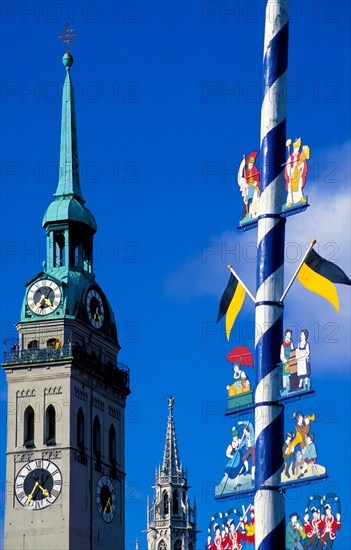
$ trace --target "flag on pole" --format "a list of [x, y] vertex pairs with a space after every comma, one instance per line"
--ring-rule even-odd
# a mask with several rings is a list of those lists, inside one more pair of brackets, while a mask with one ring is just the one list
[[351, 285], [351, 280], [344, 272], [344, 271], [335, 264], [323, 258], [312, 249], [308, 253], [302, 266], [297, 275], [297, 277], [302, 285], [306, 287], [307, 289], [320, 295], [330, 302], [334, 306], [337, 311], [339, 311], [339, 304], [338, 293], [333, 283]]
[[217, 321], [218, 323], [226, 314], [226, 336], [228, 341], [229, 341], [231, 330], [234, 324], [236, 318], [243, 304], [245, 296], [245, 290], [243, 286], [233, 274], [231, 273], [229, 281], [221, 299], [219, 309]]

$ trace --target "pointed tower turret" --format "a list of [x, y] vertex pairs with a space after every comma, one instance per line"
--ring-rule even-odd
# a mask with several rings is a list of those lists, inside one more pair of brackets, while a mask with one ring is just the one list
[[169, 411], [163, 460], [161, 467], [156, 470], [155, 496], [151, 508], [148, 499], [147, 516], [147, 531], [148, 550], [196, 550], [196, 524], [194, 512], [194, 508], [190, 506], [188, 495], [189, 488], [186, 473], [183, 468], [180, 460], [173, 413], [174, 397], [168, 397], [168, 404]]

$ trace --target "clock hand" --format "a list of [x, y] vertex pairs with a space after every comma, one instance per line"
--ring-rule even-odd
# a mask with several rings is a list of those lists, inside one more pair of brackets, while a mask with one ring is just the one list
[[108, 505], [110, 509], [110, 513], [112, 511], [112, 507], [110, 497], [109, 498], [104, 509], [103, 513], [105, 514], [107, 511], [107, 510]]
[[28, 505], [29, 503], [32, 499], [37, 488], [39, 484], [39, 483], [37, 480], [36, 482], [31, 493], [28, 495], [26, 503]]
[[101, 317], [99, 313], [98, 308], [96, 308], [96, 311], [94, 316], [94, 320], [100, 321], [101, 319]]
[[43, 298], [45, 301], [45, 297], [44, 294], [41, 294], [41, 296], [37, 303], [35, 304], [37, 308], [42, 307], [43, 307]]
[[49, 492], [46, 488], [45, 490], [38, 482], [38, 486], [40, 490], [41, 490], [44, 497], [45, 497], [49, 496]]

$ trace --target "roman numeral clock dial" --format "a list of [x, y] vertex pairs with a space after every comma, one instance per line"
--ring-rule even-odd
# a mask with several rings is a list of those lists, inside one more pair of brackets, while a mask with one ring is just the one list
[[104, 306], [103, 301], [99, 293], [94, 289], [90, 289], [87, 295], [86, 304], [87, 311], [89, 320], [93, 327], [97, 329], [101, 328], [103, 324], [105, 316]]
[[47, 460], [36, 459], [23, 466], [17, 475], [15, 482], [15, 492], [18, 502], [24, 507], [34, 510], [40, 510], [53, 504], [58, 498], [61, 492], [62, 486], [62, 476], [58, 467], [53, 463]]
[[96, 499], [98, 511], [103, 520], [107, 523], [111, 523], [113, 521], [116, 511], [116, 495], [112, 480], [108, 476], [104, 475], [99, 478], [97, 483], [96, 494]]
[[27, 304], [31, 311], [37, 315], [43, 316], [51, 313], [57, 309], [61, 301], [62, 294], [58, 285], [53, 281], [49, 279], [43, 279], [36, 282], [29, 288], [27, 296]]

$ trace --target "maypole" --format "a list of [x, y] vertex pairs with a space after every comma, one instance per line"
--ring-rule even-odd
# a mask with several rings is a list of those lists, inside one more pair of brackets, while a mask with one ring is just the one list
[[280, 300], [283, 293], [285, 218], [281, 218], [281, 206], [284, 201], [285, 186], [282, 166], [285, 162], [286, 124], [286, 97], [288, 46], [288, 0], [268, 0], [266, 10], [263, 66], [264, 70], [263, 78], [264, 92], [261, 115], [261, 192], [258, 222], [256, 315], [256, 391], [255, 395], [256, 411], [255, 427], [256, 437], [256, 454], [255, 513], [256, 517], [255, 546], [257, 550], [279, 550], [285, 548], [285, 507], [284, 496], [278, 489], [283, 462], [282, 449], [284, 430], [284, 406], [277, 403], [280, 385], [279, 372], [279, 353], [283, 329], [283, 308]]

